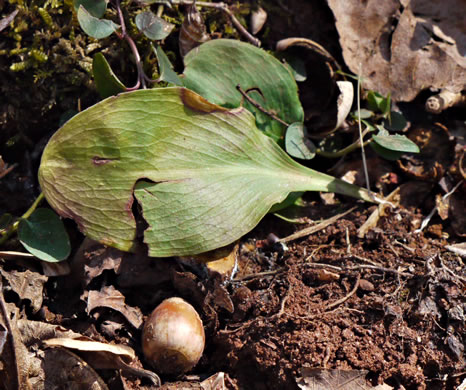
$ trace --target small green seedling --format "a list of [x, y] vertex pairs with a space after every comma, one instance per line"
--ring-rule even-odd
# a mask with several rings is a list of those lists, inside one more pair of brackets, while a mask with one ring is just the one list
[[[92, 69], [98, 92], [104, 98], [126, 91], [130, 91], [145, 87], [149, 83], [163, 81], [167, 81], [162, 77], [157, 80], [151, 80], [144, 72], [140, 54], [136, 45], [132, 37], [127, 32], [126, 25], [120, 5], [120, 1], [116, 0], [112, 2], [117, 12], [120, 24], [118, 24], [111, 20], [103, 18], [107, 11], [108, 0], [74, 0], [73, 4], [76, 11], [78, 20], [81, 27], [86, 34], [97, 39], [103, 39], [115, 33], [121, 40], [126, 40], [133, 54], [136, 64], [138, 76], [136, 84], [132, 87], [126, 87], [118, 78], [114, 73], [102, 53], [98, 53], [94, 56]], [[174, 25], [157, 16], [150, 11], [144, 11], [136, 15], [134, 22], [139, 31], [151, 41], [159, 41], [164, 39], [172, 32]], [[162, 67], [159, 72], [164, 72]]]
[[390, 134], [390, 132], [400, 132], [407, 126], [407, 122], [403, 115], [399, 112], [391, 111], [391, 99], [390, 94], [386, 97], [374, 91], [369, 91], [367, 95], [367, 109], [361, 109], [359, 115], [357, 111], [352, 113], [352, 117], [356, 120], [360, 119], [370, 133], [372, 132], [370, 145], [374, 151], [383, 157], [389, 160], [397, 160], [405, 153], [419, 153], [419, 149], [417, 145], [403, 134]]
[[53, 210], [37, 207], [44, 198], [42, 193], [21, 218], [14, 222], [10, 214], [4, 214], [0, 219], [3, 223], [0, 229], [0, 244], [2, 244], [17, 231], [18, 239], [27, 251], [39, 259], [48, 262], [59, 262], [68, 258], [71, 248], [68, 234], [60, 217]]

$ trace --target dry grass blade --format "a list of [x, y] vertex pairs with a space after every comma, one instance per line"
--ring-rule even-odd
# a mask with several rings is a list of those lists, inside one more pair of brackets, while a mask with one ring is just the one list
[[358, 237], [363, 238], [368, 231], [376, 226], [380, 217], [384, 215], [385, 209], [389, 206], [393, 207], [395, 205], [391, 204], [391, 203], [398, 194], [400, 190], [400, 187], [398, 187], [393, 191], [386, 197], [384, 202], [380, 203], [378, 207], [375, 209], [367, 220], [358, 230]]
[[338, 214], [319, 223], [315, 225], [301, 230], [295, 233], [283, 238], [279, 239], [279, 242], [287, 242], [295, 240], [299, 238], [305, 237], [316, 232], [321, 230], [334, 223], [341, 218], [345, 216], [357, 208], [352, 206], [352, 208], [342, 213]]

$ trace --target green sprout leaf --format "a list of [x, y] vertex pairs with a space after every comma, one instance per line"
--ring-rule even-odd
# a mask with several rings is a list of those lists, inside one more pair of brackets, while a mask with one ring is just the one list
[[135, 21], [137, 28], [147, 37], [152, 40], [160, 40], [164, 39], [173, 31], [174, 25], [155, 15], [151, 11], [146, 11], [141, 13], [136, 16]]
[[96, 18], [100, 18], [105, 14], [107, 7], [107, 0], [74, 0], [73, 3], [74, 8], [76, 12], [78, 12], [81, 5], [94, 17]]
[[389, 118], [384, 120], [383, 122], [384, 126], [387, 130], [394, 131], [401, 131], [405, 129], [408, 123], [406, 119], [402, 114], [398, 112], [392, 111], [389, 116]]
[[21, 220], [18, 227], [18, 237], [23, 246], [33, 255], [42, 260], [49, 262], [58, 262], [64, 260], [69, 256], [71, 249], [69, 238], [62, 221], [51, 209], [39, 208], [33, 212], [29, 218]]
[[136, 237], [136, 221], [132, 211], [135, 197], [142, 210], [142, 216], [148, 224], [143, 236], [150, 255], [156, 257], [196, 254], [227, 245], [249, 232], [274, 205], [284, 200], [290, 192], [309, 191], [331, 191], [370, 201], [370, 195], [366, 190], [302, 166], [289, 157], [274, 141], [256, 128], [254, 116], [244, 108], [229, 110], [209, 102], [195, 93], [184, 88], [173, 87], [123, 93], [100, 102], [77, 115], [68, 122], [52, 137], [44, 150], [39, 171], [39, 183], [48, 202], [60, 216], [75, 219], [81, 231], [91, 238], [126, 251], [134, 249]]
[[391, 97], [390, 93], [389, 93], [386, 98], [382, 99], [382, 100], [380, 103], [379, 108], [382, 114], [385, 118], [389, 116], [391, 107]]
[[363, 119], [367, 119], [373, 116], [374, 116], [374, 112], [370, 110], [362, 108], [361, 110], [360, 108], [360, 112], [359, 115], [357, 111], [356, 111], [351, 114], [351, 117], [354, 119], [358, 120], [359, 118]]
[[7, 213], [3, 214], [2, 214], [0, 218], [0, 232], [2, 231], [10, 225], [13, 220], [13, 218], [11, 214]]
[[104, 19], [100, 19], [93, 16], [80, 4], [77, 15], [79, 23], [84, 32], [88, 35], [92, 37], [97, 39], [101, 39], [109, 36], [118, 29], [119, 25], [110, 20]]
[[290, 68], [296, 81], [299, 82], [303, 82], [307, 80], [307, 73], [306, 68], [305, 61], [298, 57], [293, 55], [288, 54], [284, 54], [279, 57], [286, 61], [286, 63]]
[[391, 100], [390, 95], [386, 98], [379, 93], [374, 91], [369, 91], [367, 96], [367, 100], [368, 104], [370, 110], [380, 112], [385, 116], [390, 112]]
[[93, 75], [97, 90], [103, 99], [104, 98], [109, 97], [125, 91], [126, 89], [125, 85], [119, 80], [112, 70], [109, 64], [105, 58], [102, 53], [96, 53], [93, 59], [92, 68]]
[[182, 82], [178, 75], [174, 72], [173, 67], [168, 58], [164, 52], [161, 47], [156, 45], [155, 48], [152, 44], [152, 47], [157, 57], [158, 64], [159, 66], [160, 80], [179, 86], [182, 86]]
[[312, 141], [308, 138], [307, 134], [307, 130], [303, 123], [292, 123], [288, 128], [286, 132], [285, 141], [285, 149], [291, 156], [296, 158], [305, 160], [309, 160], [315, 157], [316, 152], [316, 148]]
[[267, 110], [273, 113], [287, 123], [304, 122], [304, 113], [299, 98], [296, 82], [289, 68], [265, 51], [250, 44], [234, 40], [220, 39], [204, 43], [195, 50], [190, 51], [184, 59], [185, 67], [183, 83], [186, 87], [196, 92], [211, 102], [229, 108], [236, 108], [242, 105], [255, 115], [257, 127], [276, 140], [283, 139], [286, 127], [268, 116], [245, 100], [235, 86], [240, 85], [244, 92], [254, 88], [248, 95]]
[[403, 154], [403, 152], [400, 152], [387, 149], [381, 146], [375, 142], [370, 142], [370, 144], [369, 144], [374, 151], [383, 158], [387, 160], [394, 161], [398, 160]]
[[372, 139], [380, 146], [391, 151], [409, 153], [407, 152], [415, 153], [419, 153], [419, 147], [412, 141], [404, 135], [398, 135], [400, 134], [393, 135], [389, 135], [388, 132], [379, 132], [379, 134], [372, 136]]

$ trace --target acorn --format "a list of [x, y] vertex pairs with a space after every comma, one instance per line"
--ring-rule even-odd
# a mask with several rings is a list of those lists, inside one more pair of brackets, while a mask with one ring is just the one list
[[146, 321], [143, 329], [142, 340], [142, 346], [144, 355], [147, 361], [158, 373], [172, 375], [181, 375], [191, 370], [198, 362], [202, 355], [205, 344], [205, 335], [202, 321], [193, 306], [180, 298], [175, 297], [164, 300], [159, 306], [157, 306]]

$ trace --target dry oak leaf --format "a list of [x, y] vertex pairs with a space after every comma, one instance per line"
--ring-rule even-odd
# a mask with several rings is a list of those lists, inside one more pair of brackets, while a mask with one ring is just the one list
[[464, 0], [446, 0], [441, 2], [428, 0], [389, 0], [385, 1], [371, 0], [366, 1], [354, 0], [343, 1], [328, 0], [328, 4], [334, 14], [342, 48], [345, 62], [353, 73], [362, 73], [365, 88], [376, 91], [384, 95], [391, 93], [393, 101], [412, 101], [420, 91], [427, 88], [448, 90], [452, 92], [460, 92], [466, 88], [466, 24], [463, 19], [466, 9]]

